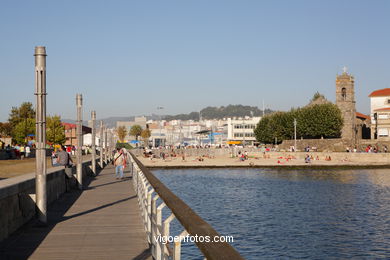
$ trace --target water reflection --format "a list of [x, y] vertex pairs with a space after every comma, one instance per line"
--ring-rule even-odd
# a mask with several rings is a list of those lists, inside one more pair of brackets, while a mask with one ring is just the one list
[[[235, 241], [232, 245], [247, 259], [272, 258], [311, 258], [390, 257], [390, 176], [387, 170], [297, 170], [255, 169], [248, 169], [202, 169], [180, 170], [159, 170], [154, 172], [160, 179], [221, 234], [234, 236]], [[202, 259], [192, 245], [187, 245], [183, 250], [186, 259]]]

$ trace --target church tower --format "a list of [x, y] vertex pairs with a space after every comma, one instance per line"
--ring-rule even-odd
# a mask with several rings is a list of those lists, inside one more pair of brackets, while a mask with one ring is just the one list
[[351, 145], [355, 146], [356, 142], [356, 124], [355, 120], [356, 118], [356, 114], [354, 84], [354, 78], [352, 75], [348, 74], [346, 69], [344, 66], [342, 75], [337, 75], [336, 80], [336, 104], [341, 111], [343, 119], [343, 125], [342, 129], [341, 138]]

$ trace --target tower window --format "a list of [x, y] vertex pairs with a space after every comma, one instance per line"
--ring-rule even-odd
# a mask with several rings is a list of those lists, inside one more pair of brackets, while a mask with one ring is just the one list
[[341, 93], [342, 97], [345, 102], [346, 99], [346, 88], [342, 88]]

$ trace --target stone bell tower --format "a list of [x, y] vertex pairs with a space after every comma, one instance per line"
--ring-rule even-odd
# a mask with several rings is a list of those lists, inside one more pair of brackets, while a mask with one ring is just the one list
[[336, 104], [341, 111], [343, 119], [343, 125], [341, 134], [341, 138], [349, 144], [353, 146], [356, 145], [356, 124], [355, 120], [356, 118], [356, 114], [354, 84], [354, 77], [348, 73], [345, 66], [341, 75], [337, 75], [336, 80]]

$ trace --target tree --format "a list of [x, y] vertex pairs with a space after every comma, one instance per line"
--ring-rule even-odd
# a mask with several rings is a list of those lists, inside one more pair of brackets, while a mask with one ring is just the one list
[[16, 131], [18, 135], [18, 137], [17, 137], [13, 135], [11, 136], [16, 140], [20, 140], [20, 136], [24, 134], [24, 136], [23, 140], [29, 134], [28, 123], [28, 119], [34, 119], [35, 117], [35, 111], [31, 102], [23, 102], [19, 108], [17, 107], [12, 107], [8, 120], [10, 124], [12, 129], [12, 133], [15, 132], [15, 128], [19, 123], [24, 122], [23, 127], [24, 125], [24, 129], [19, 129]]
[[0, 136], [11, 136], [12, 134], [12, 127], [10, 123], [9, 122], [5, 122], [5, 123], [0, 122]]
[[133, 125], [130, 130], [129, 134], [132, 135], [136, 137], [136, 140], [138, 140], [138, 137], [141, 135], [142, 131], [142, 127], [139, 125]]
[[117, 132], [119, 140], [123, 143], [125, 138], [127, 134], [127, 131], [125, 126], [121, 126], [117, 128]]
[[254, 131], [257, 141], [265, 143], [273, 143], [276, 137], [279, 142], [288, 139], [292, 139], [294, 130], [293, 124], [295, 118], [297, 121], [297, 136], [306, 138], [317, 139], [322, 137], [327, 138], [335, 138], [340, 137], [343, 122], [341, 112], [337, 106], [331, 103], [327, 103], [323, 104], [317, 104], [304, 107], [305, 108], [292, 109], [288, 112], [277, 112], [263, 117], [257, 125]]
[[26, 122], [28, 118], [35, 118], [35, 111], [31, 102], [23, 102], [19, 108], [17, 107], [12, 107], [11, 112], [10, 111], [8, 122], [12, 125], [10, 126], [14, 127], [23, 120]]
[[325, 99], [325, 96], [321, 94], [317, 91], [313, 96], [313, 97], [310, 102], [313, 102], [320, 98]]
[[61, 121], [60, 116], [55, 116], [51, 117], [47, 117], [46, 122], [46, 138], [48, 142], [55, 144], [61, 144], [65, 143], [66, 139], [65, 135], [65, 131], [64, 127], [61, 123]]
[[151, 135], [151, 131], [148, 129], [144, 129], [143, 131], [142, 129], [141, 136], [144, 140], [144, 143], [146, 147], [147, 147], [149, 143], [148, 141]]
[[35, 135], [35, 119], [29, 118], [25, 121], [20, 121], [12, 130], [12, 136], [14, 140], [15, 141], [19, 144], [24, 144], [26, 141], [26, 137], [29, 135]]

